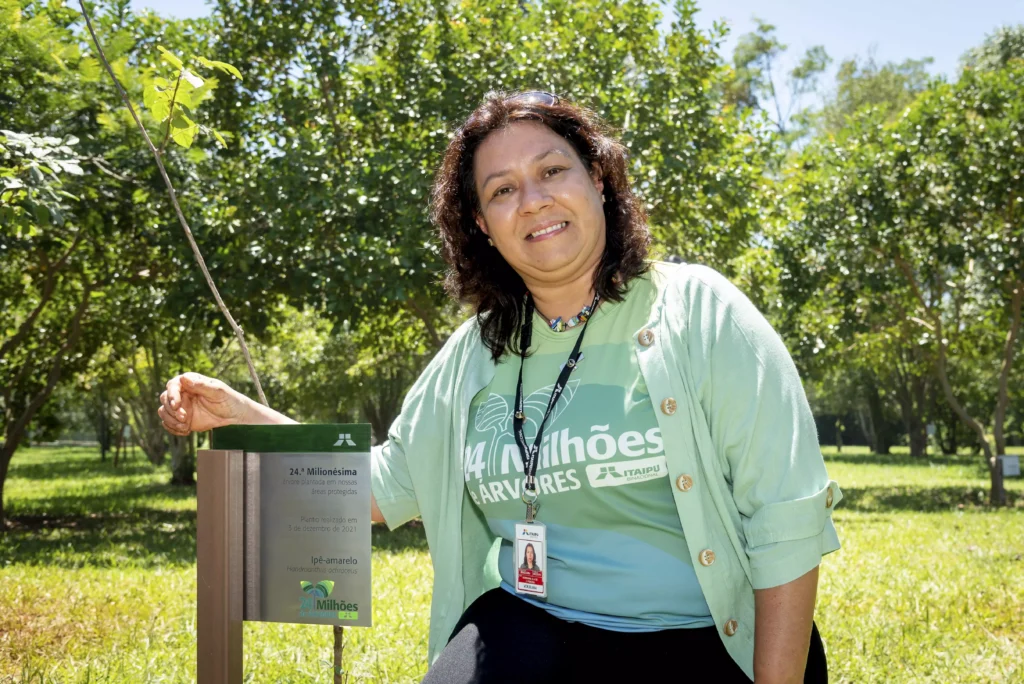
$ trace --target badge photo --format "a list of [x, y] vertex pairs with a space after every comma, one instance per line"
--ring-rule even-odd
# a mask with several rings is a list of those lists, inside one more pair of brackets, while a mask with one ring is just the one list
[[543, 598], [547, 597], [546, 556], [546, 527], [540, 523], [520, 523], [515, 526], [515, 542], [513, 558], [515, 583], [515, 589], [517, 593]]

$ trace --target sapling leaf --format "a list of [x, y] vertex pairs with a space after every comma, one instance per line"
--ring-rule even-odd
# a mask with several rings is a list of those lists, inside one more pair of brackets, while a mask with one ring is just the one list
[[182, 78], [190, 84], [195, 88], [199, 88], [204, 84], [204, 80], [200, 77], [187, 69], [182, 70]]
[[175, 55], [162, 46], [158, 45], [157, 48], [161, 52], [162, 58], [177, 69], [183, 69], [183, 62]]
[[156, 120], [163, 121], [168, 118], [170, 111], [170, 93], [164, 90], [159, 89], [155, 86], [149, 85], [144, 88], [144, 103]]
[[180, 110], [176, 110], [174, 116], [171, 121], [171, 137], [177, 144], [187, 149], [191, 146], [194, 139], [197, 128], [196, 124], [190, 119]]
[[176, 92], [172, 90], [175, 104], [187, 107], [190, 110], [194, 108], [195, 99], [193, 94], [195, 89], [189, 82], [182, 80], [178, 85]]
[[86, 56], [80, 60], [78, 68], [83, 80], [90, 82], [98, 81], [101, 76], [101, 67], [98, 60], [90, 56]]
[[214, 68], [225, 72], [240, 80], [242, 79], [242, 75], [238, 69], [232, 65], [221, 61], [211, 60], [197, 55], [196, 60], [208, 68]]
[[195, 88], [191, 94], [193, 105], [198, 105], [215, 89], [218, 84], [218, 80], [213, 77], [205, 78], [205, 81], [202, 86]]

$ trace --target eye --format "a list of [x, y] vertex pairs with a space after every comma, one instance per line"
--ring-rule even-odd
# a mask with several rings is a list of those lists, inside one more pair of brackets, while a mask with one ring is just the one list
[[499, 188], [493, 193], [492, 198], [498, 197], [504, 194], [506, 194], [505, 191], [511, 191], [511, 188], [507, 186], [504, 186]]
[[552, 167], [544, 171], [544, 177], [549, 177], [558, 173], [565, 170], [564, 167]]

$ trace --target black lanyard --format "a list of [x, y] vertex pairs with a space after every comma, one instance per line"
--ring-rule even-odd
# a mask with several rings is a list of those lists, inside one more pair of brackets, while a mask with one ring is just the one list
[[591, 308], [590, 317], [586, 320], [567, 361], [562, 368], [548, 402], [546, 411], [540, 424], [532, 447], [528, 446], [523, 427], [525, 420], [523, 388], [523, 367], [526, 353], [531, 342], [534, 306], [532, 296], [528, 295], [525, 308], [524, 322], [521, 329], [520, 348], [521, 361], [518, 379], [513, 420], [514, 435], [519, 449], [524, 468], [525, 475], [521, 497], [527, 506], [527, 522], [533, 522], [538, 496], [535, 479], [539, 458], [540, 448], [546, 423], [580, 357], [580, 350], [586, 329], [596, 310], [599, 295], [595, 295]]

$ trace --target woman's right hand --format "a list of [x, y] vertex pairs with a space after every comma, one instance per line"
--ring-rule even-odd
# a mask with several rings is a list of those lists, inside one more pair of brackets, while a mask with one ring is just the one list
[[219, 380], [192, 372], [176, 376], [167, 382], [166, 389], [160, 396], [161, 407], [157, 410], [166, 430], [174, 435], [185, 436], [192, 432], [204, 431], [238, 422], [247, 414], [251, 400]]

